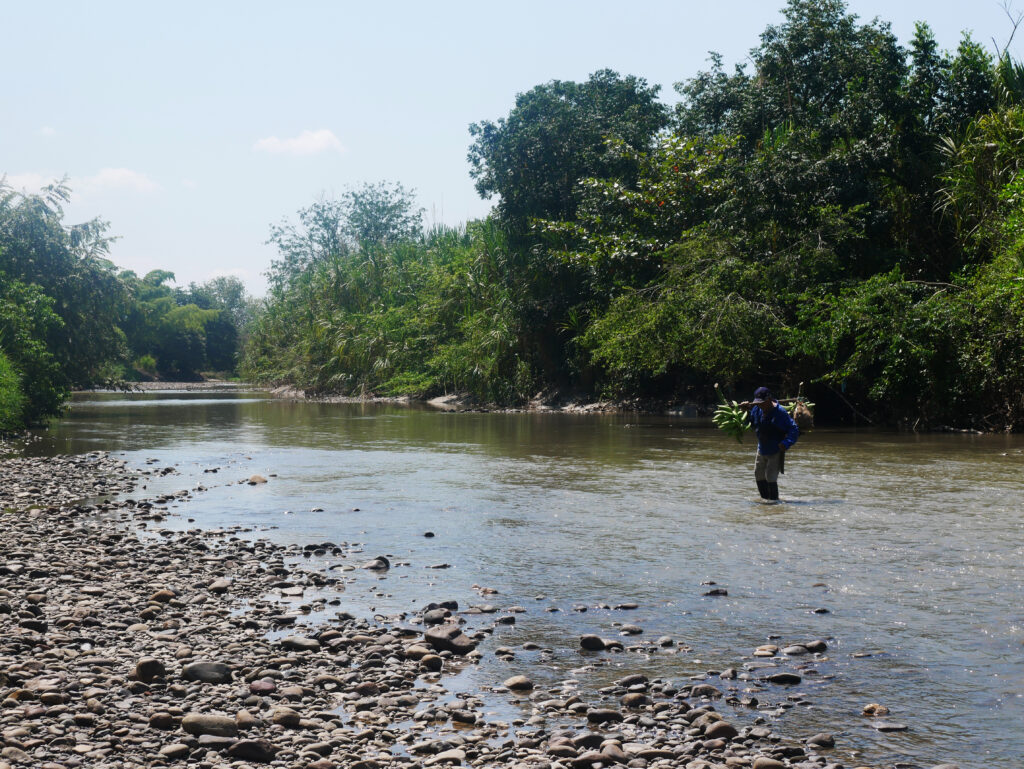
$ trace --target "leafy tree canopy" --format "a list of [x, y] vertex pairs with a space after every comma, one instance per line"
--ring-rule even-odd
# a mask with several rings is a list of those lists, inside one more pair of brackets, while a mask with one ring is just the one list
[[660, 86], [648, 86], [646, 80], [605, 69], [595, 73], [584, 83], [555, 80], [518, 95], [509, 117], [470, 125], [473, 141], [467, 157], [481, 197], [500, 196], [497, 209], [507, 224], [524, 228], [531, 218], [561, 219], [572, 218], [578, 202], [576, 182], [586, 177], [621, 178], [632, 182], [637, 170], [629, 155], [609, 150], [606, 140], [619, 140], [635, 150], [647, 149], [656, 134], [668, 123], [667, 109], [657, 99]]

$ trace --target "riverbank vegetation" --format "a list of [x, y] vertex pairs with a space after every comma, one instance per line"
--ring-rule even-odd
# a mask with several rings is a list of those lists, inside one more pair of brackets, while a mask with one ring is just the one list
[[782, 23], [765, 29], [747, 64], [730, 69], [714, 54], [707, 69], [675, 85], [681, 101], [670, 110], [645, 80], [604, 70], [581, 83], [553, 81], [518, 95], [508, 116], [472, 125], [469, 163], [480, 195], [497, 199], [492, 217], [455, 229], [421, 230], [412, 195], [399, 186], [374, 185], [311, 206], [271, 232], [281, 255], [270, 270], [271, 290], [244, 352], [244, 373], [253, 379], [291, 384], [315, 393], [431, 395], [461, 390], [487, 402], [511, 405], [553, 391], [581, 397], [714, 401], [713, 382], [743, 393], [759, 382], [789, 393], [802, 381], [826, 417], [868, 419], [877, 423], [998, 429], [1024, 427], [1024, 206], [1024, 70], [1003, 51], [991, 52], [965, 34], [956, 51], [941, 53], [926, 23], [902, 46], [884, 21], [861, 22], [838, 0], [789, 0]]
[[56, 182], [38, 194], [21, 193], [0, 182], [0, 434], [39, 424], [59, 413], [73, 388], [124, 386], [128, 380], [161, 376], [195, 378], [204, 370], [232, 371], [235, 367], [235, 354], [251, 303], [238, 278], [220, 278], [184, 289], [172, 289], [165, 285], [174, 274], [157, 270], [140, 279], [131, 271], [119, 271], [106, 256], [111, 241], [106, 223], [98, 219], [74, 226], [64, 223], [64, 209], [71, 192], [64, 182]]
[[781, 24], [767, 27], [745, 63], [730, 69], [714, 54], [708, 68], [674, 85], [680, 100], [670, 108], [646, 80], [602, 69], [583, 82], [550, 81], [518, 95], [507, 116], [470, 125], [469, 170], [481, 196], [496, 200], [490, 217], [458, 227], [425, 229], [412, 192], [397, 183], [366, 184], [312, 205], [270, 229], [278, 254], [268, 273], [269, 296], [256, 304], [235, 278], [173, 289], [171, 272], [121, 272], [106, 258], [110, 239], [102, 220], [70, 226], [62, 218], [70, 190], [61, 182], [33, 196], [0, 185], [0, 430], [39, 422], [58, 412], [70, 389], [148, 377], [196, 378], [202, 370], [235, 368], [252, 381], [290, 385], [317, 394], [430, 396], [457, 391], [489, 404], [520, 405], [534, 398], [611, 399], [635, 403], [715, 402], [714, 382], [739, 396], [761, 383], [791, 395], [802, 381], [822, 421], [849, 420], [913, 427], [1024, 429], [1024, 69], [1003, 50], [990, 51], [966, 34], [955, 51], [942, 53], [926, 23], [902, 46], [884, 21], [857, 19], [840, 0], [788, 0]]

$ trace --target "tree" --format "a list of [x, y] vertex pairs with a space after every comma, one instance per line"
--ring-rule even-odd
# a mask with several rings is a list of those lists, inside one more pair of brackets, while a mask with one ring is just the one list
[[48, 346], [48, 340], [54, 337], [64, 323], [54, 311], [54, 301], [37, 286], [12, 279], [0, 271], [0, 353], [9, 365], [6, 381], [7, 388], [16, 391], [9, 399], [11, 412], [7, 426], [0, 429], [12, 429], [27, 425], [36, 425], [59, 413], [69, 393], [68, 382], [57, 359]]
[[991, 111], [996, 105], [997, 97], [996, 65], [993, 57], [967, 33], [963, 37], [958, 47], [956, 56], [946, 61], [947, 75], [939, 96], [940, 126], [943, 132], [956, 135], [976, 116]]
[[125, 340], [117, 324], [127, 303], [127, 294], [111, 262], [105, 258], [110, 244], [107, 223], [97, 219], [77, 225], [65, 225], [63, 206], [70, 198], [70, 190], [63, 181], [52, 184], [36, 195], [18, 193], [0, 179], [0, 268], [9, 279], [36, 286], [53, 301], [53, 310], [63, 322], [49, 327], [46, 345], [60, 365], [61, 386], [87, 386], [110, 379], [110, 364], [119, 363], [125, 356]]
[[367, 248], [373, 246], [389, 246], [400, 242], [413, 240], [421, 236], [423, 209], [415, 207], [415, 191], [405, 189], [401, 183], [378, 182], [374, 184], [368, 183], [345, 192], [342, 197], [346, 209], [345, 234], [352, 244]]
[[298, 224], [286, 220], [272, 227], [268, 243], [277, 246], [280, 258], [272, 261], [268, 276], [272, 288], [284, 289], [310, 272], [313, 267], [347, 255], [355, 251], [370, 253], [376, 248], [415, 239], [422, 234], [422, 209], [415, 206], [415, 193], [398, 183], [379, 182], [349, 189], [336, 199], [322, 199], [298, 212]]
[[508, 225], [524, 229], [531, 218], [564, 219], [572, 218], [578, 202], [576, 182], [586, 177], [617, 178], [630, 182], [637, 170], [626, 154], [609, 151], [606, 140], [615, 138], [637, 151], [647, 148], [656, 134], [667, 124], [667, 109], [656, 100], [660, 86], [648, 86], [644, 78], [622, 77], [610, 69], [596, 72], [584, 83], [555, 80], [518, 95], [508, 118], [471, 124], [470, 133], [474, 140], [467, 155], [478, 192], [483, 198], [499, 195], [498, 212]]
[[839, 142], [846, 144], [876, 134], [879, 121], [894, 121], [904, 113], [899, 91], [906, 68], [903, 51], [887, 24], [877, 21], [858, 26], [856, 16], [847, 13], [844, 0], [790, 0], [783, 11], [784, 23], [768, 27], [761, 36], [761, 44], [750, 53], [756, 72], [748, 76], [740, 66], [731, 77], [722, 70], [721, 57], [712, 53], [712, 70], [675, 85], [683, 100], [675, 112], [679, 131], [708, 137], [719, 133], [739, 137], [747, 154], [755, 150], [780, 130], [800, 128], [812, 135], [821, 149]]
[[222, 311], [226, 320], [232, 324], [236, 337], [242, 338], [254, 312], [255, 300], [249, 296], [241, 279], [236, 276], [217, 276], [201, 284], [191, 283], [187, 290], [180, 290], [176, 293], [178, 304], [194, 304], [202, 309], [216, 309]]

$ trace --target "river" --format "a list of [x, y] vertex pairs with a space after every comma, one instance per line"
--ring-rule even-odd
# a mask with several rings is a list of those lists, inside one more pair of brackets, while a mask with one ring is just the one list
[[[78, 395], [68, 415], [27, 449], [32, 454], [110, 450], [139, 467], [175, 467], [175, 472], [149, 479], [146, 494], [205, 487], [158, 525], [170, 528], [241, 526], [280, 542], [358, 542], [368, 557], [385, 553], [396, 565], [380, 579], [364, 574], [337, 597], [349, 611], [395, 615], [439, 600], [526, 607], [514, 625], [497, 632], [491, 647], [536, 642], [540, 650], [517, 652], [516, 663], [497, 660], [492, 653], [463, 676], [466, 688], [494, 685], [526, 667], [539, 683], [590, 690], [632, 671], [682, 681], [753, 661], [750, 655], [760, 644], [828, 639], [825, 656], [802, 663], [804, 682], [791, 689], [757, 691], [759, 714], [781, 733], [801, 737], [825, 730], [836, 735], [836, 758], [848, 764], [927, 766], [949, 761], [964, 767], [1020, 766], [1024, 757], [1024, 523], [1022, 496], [1024, 441], [1019, 435], [921, 435], [818, 429], [800, 439], [780, 483], [783, 505], [758, 503], [752, 479], [753, 443], [738, 444], [705, 424], [670, 416], [458, 413], [392, 405], [322, 404], [273, 399], [257, 393], [152, 392]], [[641, 626], [644, 633], [621, 639], [643, 650], [609, 656], [607, 665], [580, 657], [577, 639], [586, 632], [617, 638], [619, 622]], [[882, 703], [907, 731], [881, 732], [860, 712], [867, 703]], [[744, 681], [722, 681], [715, 675], [707, 681], [746, 698]], [[255, 473], [269, 478], [265, 485], [238, 483]], [[663, 635], [674, 639], [670, 648], [651, 643]], [[711, 582], [729, 594], [708, 597]], [[636, 610], [606, 609], [633, 601]], [[496, 712], [510, 706], [495, 694]]]

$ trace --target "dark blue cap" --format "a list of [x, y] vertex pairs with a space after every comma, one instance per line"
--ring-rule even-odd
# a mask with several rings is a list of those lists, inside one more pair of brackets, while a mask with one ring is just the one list
[[772, 395], [770, 391], [767, 387], [762, 386], [755, 390], [754, 395], [753, 403], [758, 404], [772, 401]]

